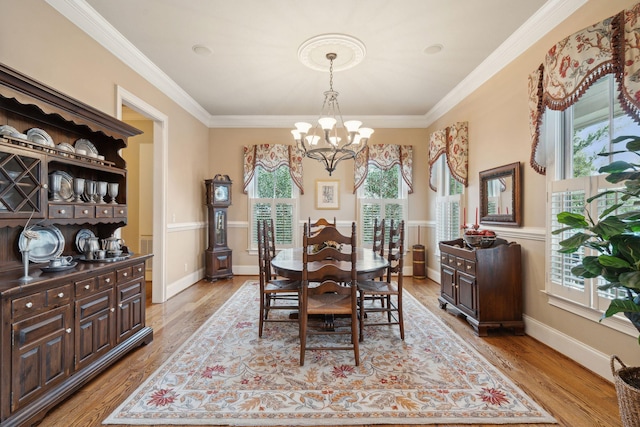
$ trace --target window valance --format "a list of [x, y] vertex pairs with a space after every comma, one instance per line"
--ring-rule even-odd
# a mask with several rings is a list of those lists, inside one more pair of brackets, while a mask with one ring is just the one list
[[435, 131], [430, 135], [429, 152], [429, 186], [433, 191], [437, 191], [433, 174], [434, 165], [440, 156], [444, 154], [451, 174], [453, 178], [461, 183], [466, 187], [468, 184], [468, 122], [458, 122], [442, 130]]
[[571, 35], [557, 43], [547, 53], [543, 64], [529, 76], [529, 121], [531, 137], [531, 149], [530, 166], [539, 173], [544, 175], [546, 171], [545, 159], [539, 147], [539, 138], [543, 112], [546, 107], [555, 110], [564, 110], [574, 104], [593, 83], [606, 74], [614, 74], [619, 86], [619, 100], [624, 110], [640, 124], [640, 36], [640, 3], [615, 15]]
[[354, 194], [364, 182], [368, 173], [368, 166], [370, 161], [383, 170], [387, 170], [396, 165], [400, 165], [400, 169], [402, 177], [408, 187], [408, 193], [413, 193], [412, 174], [412, 164], [413, 150], [411, 145], [370, 144], [357, 155], [354, 162]]
[[262, 144], [256, 145], [244, 146], [244, 181], [243, 192], [247, 194], [247, 187], [254, 175], [256, 166], [261, 166], [268, 171], [274, 171], [285, 164], [289, 169], [291, 177], [296, 186], [300, 189], [301, 194], [304, 194], [302, 177], [303, 173], [302, 162], [303, 153], [297, 147], [289, 145], [273, 144]]

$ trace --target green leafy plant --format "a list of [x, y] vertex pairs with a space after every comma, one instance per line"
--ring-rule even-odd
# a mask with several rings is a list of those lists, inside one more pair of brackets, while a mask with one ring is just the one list
[[[552, 232], [557, 235], [568, 230], [578, 230], [571, 237], [560, 242], [560, 253], [568, 254], [576, 252], [582, 247], [594, 250], [598, 254], [584, 256], [580, 263], [572, 268], [571, 272], [576, 276], [586, 278], [602, 277], [607, 283], [597, 288], [601, 290], [619, 289], [623, 291], [621, 296], [612, 300], [602, 318], [609, 317], [621, 312], [640, 330], [640, 164], [626, 161], [615, 161], [599, 169], [599, 173], [608, 173], [606, 180], [611, 183], [620, 185], [620, 188], [604, 191], [588, 199], [587, 204], [606, 196], [615, 196], [616, 202], [606, 208], [595, 221], [586, 209], [586, 215], [569, 212], [562, 212], [557, 215], [557, 221], [566, 226]], [[598, 155], [606, 156], [624, 153], [634, 153], [640, 159], [640, 136], [622, 136], [611, 141], [615, 144], [626, 142], [626, 149]]]

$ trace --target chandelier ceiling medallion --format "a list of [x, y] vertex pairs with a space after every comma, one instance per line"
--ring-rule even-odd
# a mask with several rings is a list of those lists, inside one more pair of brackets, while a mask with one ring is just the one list
[[296, 129], [291, 131], [298, 146], [303, 152], [306, 157], [317, 160], [323, 163], [330, 176], [340, 161], [353, 158], [366, 147], [369, 138], [375, 130], [361, 126], [363, 122], [356, 120], [343, 121], [338, 101], [338, 92], [333, 89], [333, 80], [334, 64], [343, 69], [350, 68], [360, 62], [364, 57], [365, 52], [363, 43], [350, 36], [339, 34], [330, 34], [312, 38], [302, 44], [298, 52], [299, 59], [308, 66], [315, 69], [323, 69], [319, 61], [319, 51], [323, 51], [325, 57], [328, 62], [329, 78], [329, 90], [324, 92], [324, 100], [319, 118], [315, 126], [306, 122], [295, 122]]

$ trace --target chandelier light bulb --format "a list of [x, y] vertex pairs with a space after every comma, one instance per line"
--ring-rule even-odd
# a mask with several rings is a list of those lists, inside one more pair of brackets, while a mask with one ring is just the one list
[[309, 130], [313, 125], [309, 123], [305, 122], [298, 122], [294, 124], [296, 128], [297, 131], [301, 134], [306, 134], [310, 131]]
[[310, 136], [306, 136], [305, 140], [307, 141], [309, 145], [313, 146], [317, 145], [320, 139], [320, 137], [316, 135], [308, 135]]
[[335, 118], [331, 117], [323, 117], [318, 120], [318, 122], [323, 130], [330, 130], [333, 128], [337, 121]]
[[329, 142], [333, 145], [337, 147], [339, 143], [341, 140], [341, 138], [339, 137], [331, 136], [333, 137], [329, 137]]
[[368, 128], [364, 127], [366, 128], [361, 128], [358, 130], [359, 134], [359, 136], [363, 139], [368, 139], [374, 132], [374, 130], [370, 128]]
[[362, 122], [357, 120], [350, 120], [343, 123], [348, 132], [357, 132], [359, 128], [362, 124]]

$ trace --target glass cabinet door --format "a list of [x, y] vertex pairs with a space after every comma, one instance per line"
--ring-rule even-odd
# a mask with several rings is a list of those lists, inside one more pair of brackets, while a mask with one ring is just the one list
[[16, 152], [4, 146], [0, 152], [0, 217], [9, 218], [28, 218], [32, 213], [35, 218], [42, 218], [44, 214], [43, 206], [46, 189], [42, 189], [43, 163], [43, 157]]
[[226, 210], [215, 210], [215, 236], [214, 240], [216, 246], [226, 246], [226, 233], [225, 229], [226, 225]]

